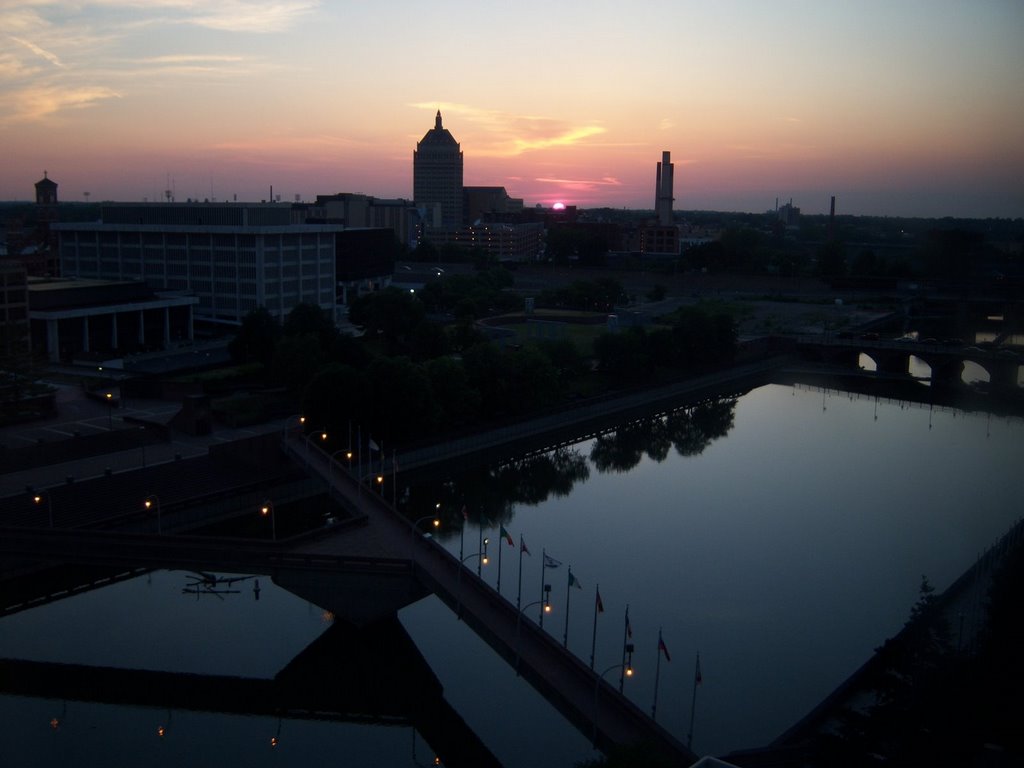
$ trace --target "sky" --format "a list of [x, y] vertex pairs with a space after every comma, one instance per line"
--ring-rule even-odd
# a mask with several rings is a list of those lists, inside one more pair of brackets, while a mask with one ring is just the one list
[[1021, 217], [1024, 213], [1024, 7], [1020, 0], [814, 0], [670, 0], [519, 2], [436, 0], [81, 0], [0, 0], [0, 200], [30, 199], [45, 170], [58, 184], [61, 201], [154, 201], [171, 188], [176, 199], [257, 200], [312, 201], [316, 195], [346, 192], [412, 198], [412, 154], [438, 112], [464, 152], [464, 184], [501, 186], [528, 204], [653, 208], [656, 164], [668, 150], [675, 167], [675, 209], [762, 212], [790, 200], [806, 213], [826, 213], [833, 194], [839, 214], [904, 216]]

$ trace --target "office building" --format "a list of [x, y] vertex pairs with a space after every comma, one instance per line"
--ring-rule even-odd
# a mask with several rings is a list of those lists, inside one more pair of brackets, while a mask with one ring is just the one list
[[443, 127], [441, 113], [437, 111], [434, 128], [428, 131], [417, 145], [414, 152], [413, 165], [414, 186], [413, 195], [416, 206], [425, 209], [428, 228], [456, 229], [463, 225], [463, 155], [459, 144], [448, 130]]
[[341, 225], [294, 223], [305, 220], [305, 209], [282, 204], [142, 204], [105, 205], [100, 222], [53, 225], [58, 236], [62, 276], [119, 281], [143, 280], [153, 291], [175, 291], [199, 297], [195, 318], [205, 322], [238, 325], [251, 310], [263, 306], [281, 320], [301, 302], [316, 304], [336, 316], [336, 235], [344, 229]]

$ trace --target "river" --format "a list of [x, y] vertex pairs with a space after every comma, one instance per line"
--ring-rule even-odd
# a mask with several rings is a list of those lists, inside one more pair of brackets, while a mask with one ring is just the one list
[[[766, 744], [810, 710], [904, 624], [924, 575], [941, 592], [1015, 521], [1024, 489], [1019, 469], [1024, 421], [807, 388], [768, 385], [724, 403], [565, 448], [555, 458], [539, 457], [409, 490], [408, 511], [421, 517], [442, 503], [441, 542], [496, 585], [500, 550], [502, 593], [516, 601], [522, 556], [522, 604], [540, 602], [543, 554], [561, 563], [542, 572], [552, 587], [545, 627], [579, 656], [618, 682], [628, 604], [633, 674], [623, 689], [642, 708], [651, 711], [657, 679], [657, 720], [685, 742], [693, 714], [693, 750], [704, 755]], [[0, 657], [270, 678], [324, 630], [331, 617], [264, 580], [258, 602], [250, 581], [238, 583], [238, 595], [183, 595], [187, 574], [161, 572], [0, 619]], [[284, 720], [0, 695], [0, 763], [7, 765], [111, 765], [145, 761], [149, 765], [333, 765], [343, 758], [364, 765], [430, 765], [431, 749], [409, 726]], [[568, 767], [595, 754], [581, 735], [434, 597], [403, 609], [398, 618], [443, 686], [446, 699], [506, 766]], [[477, 553], [482, 536], [489, 537], [487, 565]], [[593, 645], [597, 586], [603, 604]], [[696, 654], [700, 653], [701, 685], [694, 689]], [[513, 547], [501, 542], [501, 527], [513, 538]], [[568, 567], [580, 586], [569, 588]]]

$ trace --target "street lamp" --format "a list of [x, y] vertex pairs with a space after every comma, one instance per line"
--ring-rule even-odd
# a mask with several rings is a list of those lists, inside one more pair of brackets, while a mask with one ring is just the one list
[[599, 686], [607, 673], [617, 669], [623, 669], [625, 677], [633, 677], [633, 669], [631, 665], [631, 657], [632, 647], [630, 644], [630, 659], [624, 664], [617, 664], [610, 666], [598, 675], [595, 681], [594, 694], [594, 702], [592, 724], [592, 741], [595, 748], [597, 744], [598, 728], [597, 722], [598, 708], [598, 698]]
[[150, 510], [155, 505], [157, 516], [157, 530], [158, 534], [162, 534], [161, 507], [159, 498], [156, 494], [152, 494], [144, 499], [144, 506], [146, 510]]
[[52, 499], [48, 491], [42, 490], [34, 491], [32, 496], [34, 504], [39, 505], [44, 501], [44, 496], [46, 501], [48, 516], [48, 524], [50, 528], [54, 528], [54, 523], [52, 505]]
[[432, 524], [435, 530], [439, 528], [441, 522], [436, 513], [433, 515], [429, 515], [419, 518], [413, 522], [411, 530], [411, 544], [413, 556], [415, 556], [415, 534], [420, 523], [427, 520], [432, 520]]
[[262, 517], [270, 517], [272, 529], [272, 538], [276, 543], [276, 516], [273, 504], [270, 500], [265, 500], [260, 509], [260, 513]]
[[[317, 438], [322, 442], [326, 442], [329, 434], [324, 430], [316, 430], [304, 436], [305, 449], [306, 455], [306, 460], [307, 468], [309, 465], [309, 449], [310, 439]], [[304, 421], [304, 416], [300, 418]]]
[[481, 565], [488, 565], [487, 546], [490, 540], [486, 538], [483, 541], [483, 550], [479, 552], [470, 554], [460, 558], [460, 565], [457, 575], [457, 599], [458, 607], [457, 614], [460, 620], [462, 615], [461, 604], [461, 575], [464, 569], [463, 567], [467, 561], [475, 557], [480, 559], [478, 566], [478, 578], [481, 574]]
[[550, 602], [550, 590], [545, 590], [545, 595], [544, 599], [531, 602], [523, 606], [517, 610], [516, 632], [515, 636], [516, 658], [515, 667], [517, 676], [519, 673], [519, 663], [520, 659], [519, 646], [520, 629], [522, 614], [529, 608], [535, 605], [542, 605], [541, 617], [546, 613], [550, 613], [552, 609]]
[[108, 405], [108, 429], [112, 431], [112, 416], [113, 400], [113, 396], [112, 392], [105, 392], [105, 398]]
[[335, 451], [331, 454], [331, 458], [330, 463], [332, 469], [335, 462], [335, 457], [342, 453], [346, 454], [346, 458], [348, 459], [349, 473], [351, 476], [351, 465], [352, 453], [351, 449], [340, 449]]

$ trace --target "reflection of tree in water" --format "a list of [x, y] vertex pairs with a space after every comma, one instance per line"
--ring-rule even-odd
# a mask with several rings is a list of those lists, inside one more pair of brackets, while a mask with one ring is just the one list
[[462, 512], [464, 506], [470, 524], [491, 527], [510, 522], [516, 504], [538, 505], [552, 496], [567, 496], [577, 482], [585, 481], [589, 476], [589, 467], [584, 456], [574, 448], [560, 448], [547, 453], [526, 457], [498, 467], [472, 469], [450, 481], [423, 484], [409, 489], [403, 503], [410, 518], [418, 509], [417, 517], [426, 514], [440, 502], [439, 512], [443, 531], [457, 531], [463, 523]]
[[589, 468], [585, 459], [578, 450], [569, 448], [560, 448], [551, 452], [525, 458], [501, 467], [497, 471], [499, 485], [514, 502], [535, 505], [542, 503], [550, 496], [567, 496], [577, 482], [585, 481], [589, 476]]
[[688, 409], [676, 411], [664, 416], [633, 422], [614, 432], [599, 437], [594, 441], [590, 458], [600, 472], [626, 472], [636, 466], [645, 455], [658, 462], [665, 461], [672, 446], [680, 456], [698, 456], [714, 439], [725, 436], [733, 426], [736, 398], [727, 398], [702, 403]]

